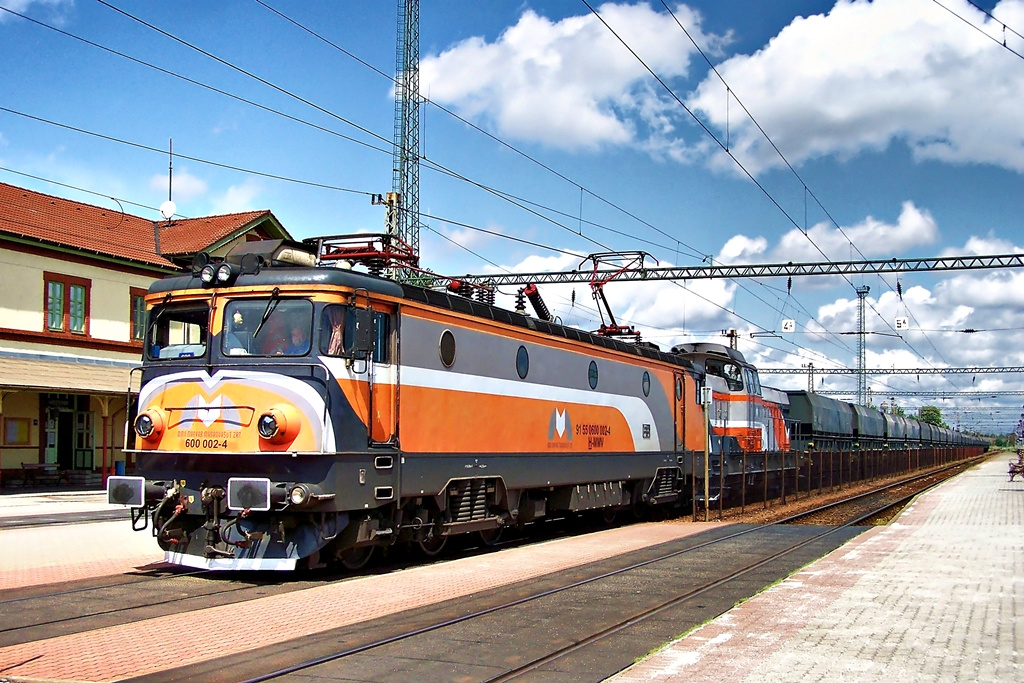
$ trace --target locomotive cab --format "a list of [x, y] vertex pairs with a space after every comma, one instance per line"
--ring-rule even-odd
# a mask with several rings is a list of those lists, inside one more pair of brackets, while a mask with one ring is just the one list
[[147, 298], [149, 308], [138, 410], [131, 429], [137, 466], [145, 477], [113, 477], [108, 483], [108, 501], [134, 507], [136, 527], [151, 517], [155, 534], [172, 562], [211, 568], [290, 568], [300, 558], [315, 557], [326, 540], [337, 536], [349, 523], [348, 511], [387, 505], [394, 499], [398, 480], [396, 457], [378, 452], [394, 445], [394, 397], [386, 378], [392, 357], [391, 318], [387, 306], [371, 300], [362, 276], [335, 269], [312, 269], [295, 246], [279, 242], [247, 244], [220, 264], [202, 258], [191, 274], [154, 283]]

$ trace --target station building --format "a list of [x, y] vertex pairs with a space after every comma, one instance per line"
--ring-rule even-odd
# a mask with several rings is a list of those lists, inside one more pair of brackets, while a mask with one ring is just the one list
[[69, 484], [99, 485], [104, 473], [132, 469], [133, 464], [123, 451], [125, 428], [137, 392], [145, 326], [144, 296], [152, 281], [187, 270], [198, 251], [220, 256], [240, 241], [291, 237], [269, 210], [155, 222], [114, 209], [99, 207], [0, 183], [0, 483], [24, 482], [27, 470], [54, 472], [54, 467], [33, 467], [51, 463]]

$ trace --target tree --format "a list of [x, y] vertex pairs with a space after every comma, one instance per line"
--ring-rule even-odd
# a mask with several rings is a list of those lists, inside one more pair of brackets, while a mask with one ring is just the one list
[[941, 427], [948, 428], [948, 425], [943, 421], [940, 409], [936, 406], [923, 406], [919, 411], [919, 419], [926, 423]]

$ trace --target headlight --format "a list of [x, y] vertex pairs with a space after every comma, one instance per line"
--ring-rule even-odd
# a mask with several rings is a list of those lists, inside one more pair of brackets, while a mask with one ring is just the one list
[[214, 264], [207, 264], [200, 270], [200, 279], [205, 284], [211, 284], [214, 280], [216, 273], [216, 269]]
[[279, 404], [272, 406], [260, 415], [257, 421], [257, 429], [261, 438], [275, 445], [289, 444], [295, 440], [301, 430], [302, 418], [295, 408], [287, 404]]
[[236, 269], [229, 263], [221, 263], [216, 269], [216, 279], [218, 284], [226, 284], [233, 280], [236, 274]]
[[292, 488], [289, 494], [289, 500], [292, 505], [296, 506], [300, 506], [306, 503], [310, 499], [311, 491], [305, 485], [299, 484]]
[[136, 418], [134, 424], [134, 428], [137, 434], [142, 438], [148, 440], [158, 438], [163, 431], [164, 423], [162, 416], [156, 410], [150, 409], [139, 414]]
[[146, 414], [142, 414], [137, 417], [135, 424], [136, 431], [141, 437], [145, 438], [151, 435], [154, 430], [154, 426], [152, 418]]
[[263, 438], [270, 439], [274, 437], [279, 432], [279, 426], [276, 417], [271, 413], [265, 413], [259, 418], [257, 427], [260, 434]]

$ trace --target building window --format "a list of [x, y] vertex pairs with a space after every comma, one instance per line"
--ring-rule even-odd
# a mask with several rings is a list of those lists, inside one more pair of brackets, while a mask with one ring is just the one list
[[31, 421], [27, 418], [5, 418], [4, 441], [4, 445], [17, 446], [28, 445], [30, 442], [30, 427]]
[[47, 281], [47, 325], [49, 330], [54, 331], [64, 331], [64, 286], [63, 282]]
[[44, 276], [46, 285], [45, 290], [45, 316], [47, 329], [52, 332], [88, 335], [90, 280], [46, 272]]
[[141, 342], [144, 338], [146, 332], [145, 325], [146, 317], [145, 290], [136, 288], [131, 288], [130, 293], [130, 308], [131, 340]]

